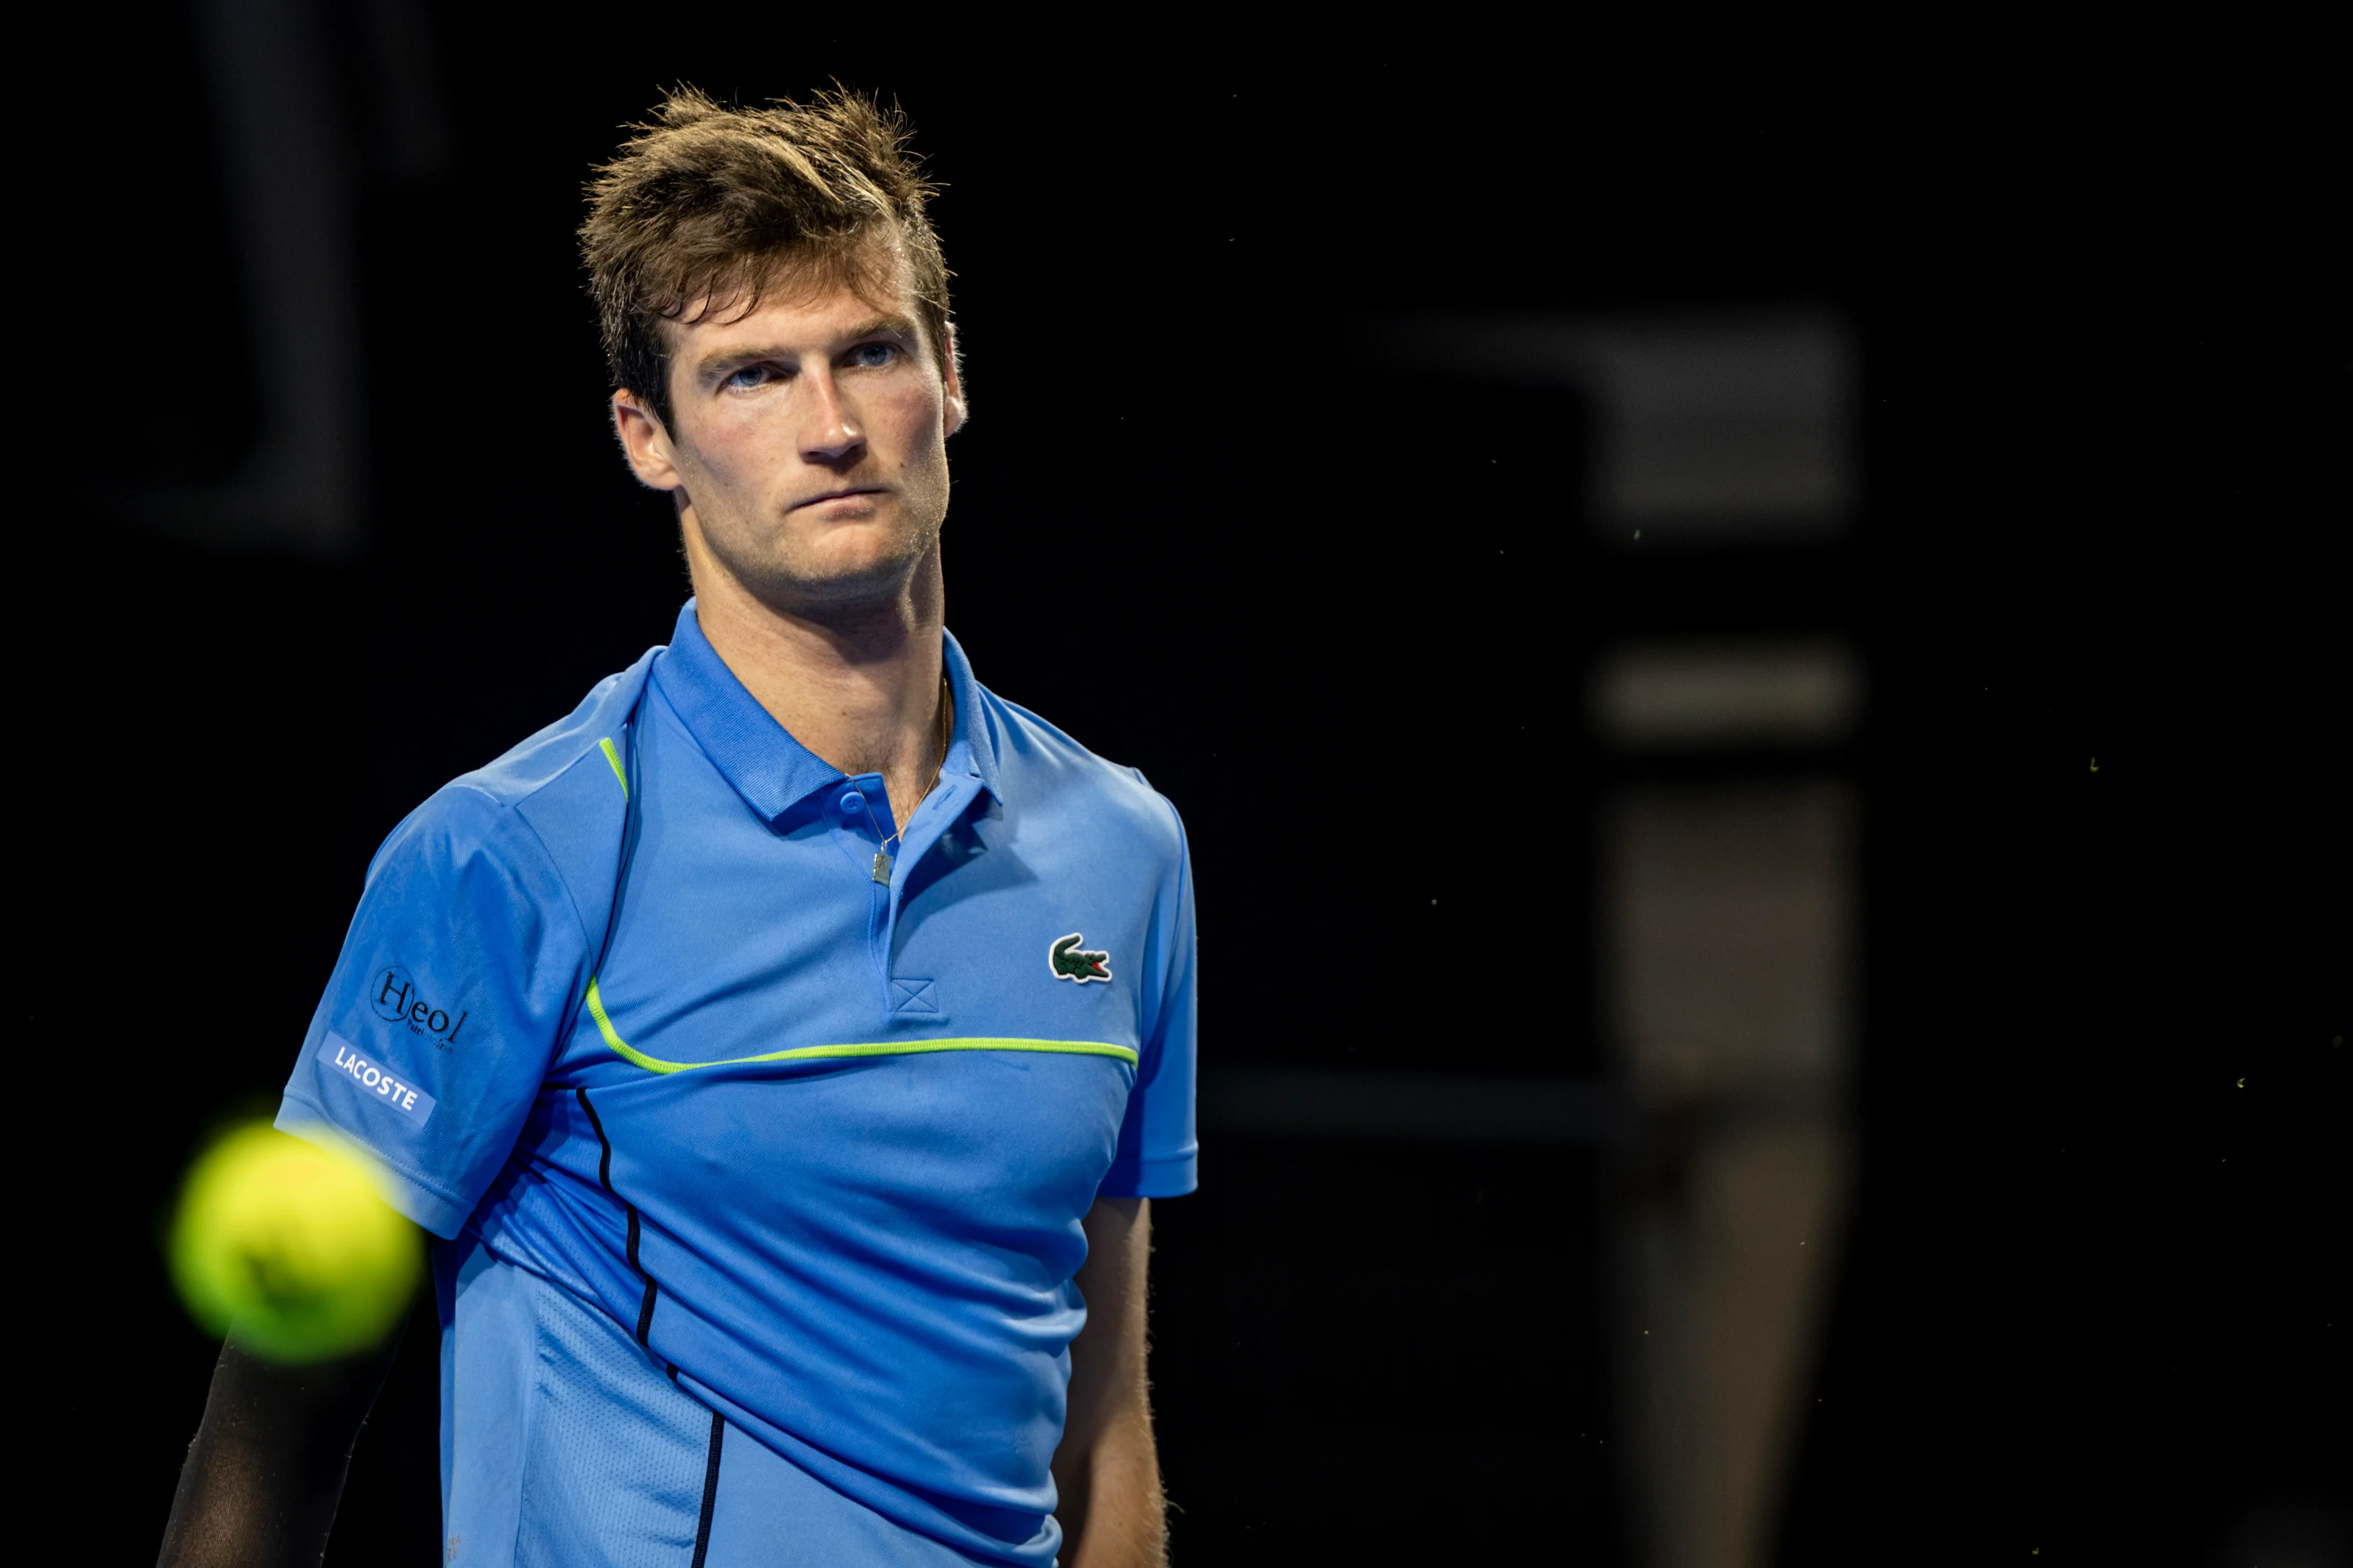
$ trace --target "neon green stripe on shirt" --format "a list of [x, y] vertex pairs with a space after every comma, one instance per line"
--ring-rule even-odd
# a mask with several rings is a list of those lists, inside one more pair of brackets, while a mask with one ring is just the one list
[[708, 1063], [670, 1062], [650, 1057], [628, 1045], [618, 1035], [605, 1009], [596, 982], [591, 978], [586, 1002], [607, 1045], [619, 1057], [646, 1070], [664, 1074], [702, 1068], [780, 1061], [924, 1054], [950, 1051], [1010, 1051], [1107, 1057], [1135, 1065], [1139, 1054], [1132, 1048], [1107, 1043], [1002, 1037], [971, 1037], [812, 1046]]

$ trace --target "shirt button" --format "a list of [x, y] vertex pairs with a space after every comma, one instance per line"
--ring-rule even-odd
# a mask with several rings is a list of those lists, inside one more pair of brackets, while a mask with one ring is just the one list
[[843, 794], [839, 802], [839, 810], [846, 816], [855, 816], [863, 810], [866, 803], [862, 795], [855, 790]]

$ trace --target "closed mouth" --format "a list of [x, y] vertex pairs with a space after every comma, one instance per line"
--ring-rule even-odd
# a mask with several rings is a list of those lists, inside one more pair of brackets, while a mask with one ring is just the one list
[[886, 492], [880, 487], [851, 487], [813, 497], [797, 505], [803, 507], [818, 505], [831, 500], [860, 496], [879, 495]]

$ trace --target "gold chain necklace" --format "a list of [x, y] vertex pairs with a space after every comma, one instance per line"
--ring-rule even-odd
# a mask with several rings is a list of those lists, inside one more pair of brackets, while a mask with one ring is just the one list
[[[938, 737], [939, 759], [928, 784], [906, 810], [899, 826], [882, 839], [873, 859], [871, 876], [873, 882], [886, 886], [891, 882], [893, 860], [891, 851], [892, 846], [900, 843], [906, 825], [936, 786], [944, 766], [952, 731], [953, 703], [952, 689], [946, 677], [943, 673], [940, 689], [940, 731]], [[865, 811], [880, 837], [880, 824], [868, 804]]]

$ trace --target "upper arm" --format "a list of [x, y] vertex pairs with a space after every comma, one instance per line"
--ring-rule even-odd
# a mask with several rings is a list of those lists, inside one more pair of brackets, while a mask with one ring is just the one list
[[288, 1084], [278, 1124], [295, 1133], [323, 1121], [367, 1148], [388, 1172], [387, 1199], [417, 1223], [444, 1237], [454, 1235], [505, 1162], [543, 1079], [565, 1022], [585, 984], [586, 939], [568, 891], [533, 836], [498, 803], [468, 789], [445, 790], [396, 831], [376, 861]]
[[1192, 876], [1182, 826], [1171, 805], [1160, 799], [1169, 827], [1169, 852], [1155, 898], [1151, 921], [1149, 961], [1142, 976], [1142, 1048], [1114, 1157], [1099, 1190], [1102, 1194], [1126, 1197], [1180, 1196], [1197, 1185], [1198, 1148], [1195, 1131], [1197, 1057], [1196, 941]]

